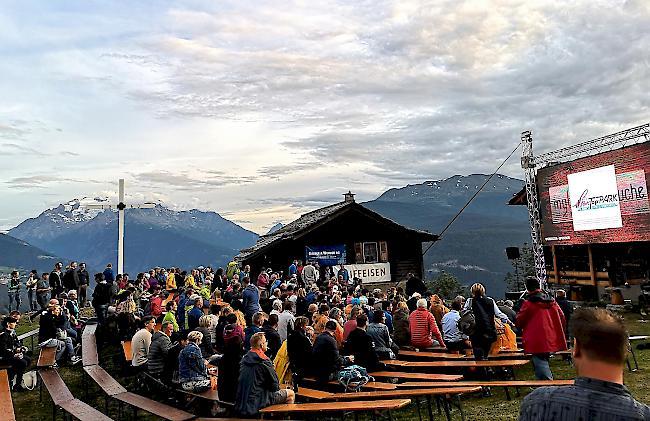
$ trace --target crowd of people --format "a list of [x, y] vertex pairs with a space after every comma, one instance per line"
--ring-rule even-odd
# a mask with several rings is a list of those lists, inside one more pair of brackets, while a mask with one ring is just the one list
[[[570, 332], [567, 323], [573, 312], [561, 293], [557, 299], [541, 289], [537, 279], [529, 278], [526, 283], [527, 292], [517, 303], [496, 301], [488, 296], [483, 285], [477, 282], [470, 287], [469, 296], [445, 297], [430, 293], [423, 282], [410, 274], [404, 288], [369, 289], [359, 279], [351, 279], [343, 264], [334, 271], [309, 262], [303, 265], [297, 260], [289, 265], [286, 273], [263, 268], [255, 276], [248, 266], [240, 267], [234, 260], [224, 268], [198, 267], [185, 272], [179, 268], [155, 268], [131, 278], [128, 274], [115, 274], [110, 264], [94, 277], [96, 284], [90, 300], [86, 302], [87, 274], [79, 276], [85, 268], [73, 261], [64, 272], [58, 262], [51, 273], [32, 277], [37, 280], [34, 296], [41, 309], [39, 340], [40, 346], [55, 347], [57, 362], [75, 364], [80, 360], [75, 351], [80, 335], [79, 311], [85, 306], [93, 306], [99, 324], [106, 329], [114, 329], [121, 340], [131, 341], [132, 363], [135, 372], [145, 373], [162, 384], [196, 393], [209, 389], [213, 385], [212, 366], [218, 373], [217, 388], [221, 402], [232, 402], [238, 415], [251, 416], [267, 405], [295, 401], [294, 390], [280, 387], [289, 383], [294, 387], [308, 377], [323, 383], [336, 379], [341, 369], [352, 364], [363, 367], [369, 372], [388, 369], [381, 360], [396, 359], [402, 346], [421, 348], [442, 347], [452, 352], [471, 354], [479, 361], [502, 350], [517, 348], [516, 333], [522, 336], [524, 352], [532, 354], [536, 379], [553, 379], [548, 358], [553, 353], [567, 349], [567, 338], [572, 336], [587, 347], [591, 343], [585, 336], [585, 321], [580, 322], [578, 331]], [[9, 332], [15, 327], [16, 314], [3, 319], [0, 341], [4, 359], [12, 361], [13, 372], [20, 374], [29, 363], [29, 358]], [[584, 347], [581, 356], [594, 357]], [[528, 404], [526, 411], [533, 411], [534, 405]], [[478, 372], [478, 376], [489, 376], [488, 372]]]

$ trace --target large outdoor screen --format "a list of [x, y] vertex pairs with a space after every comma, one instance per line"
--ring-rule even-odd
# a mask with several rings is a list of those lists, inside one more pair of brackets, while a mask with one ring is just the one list
[[559, 245], [643, 241], [650, 241], [650, 207], [647, 188], [650, 169], [650, 141], [645, 143], [607, 152], [544, 168], [538, 170], [537, 177], [544, 242], [549, 245]]

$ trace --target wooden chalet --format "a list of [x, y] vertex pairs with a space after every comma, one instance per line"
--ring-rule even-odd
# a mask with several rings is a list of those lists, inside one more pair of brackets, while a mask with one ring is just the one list
[[[422, 243], [436, 241], [439, 237], [428, 232], [407, 228], [355, 202], [353, 193], [347, 192], [344, 201], [307, 213], [277, 231], [261, 236], [253, 247], [243, 249], [235, 259], [242, 265], [250, 265], [252, 274], [258, 274], [262, 268], [271, 268], [275, 271], [286, 271], [294, 259], [305, 262], [307, 258], [306, 250], [314, 248], [321, 250], [335, 249], [344, 251], [340, 261], [358, 268], [373, 267], [388, 263], [390, 268], [390, 283], [405, 280], [408, 273], [413, 273], [422, 278], [423, 268]], [[359, 278], [364, 279], [360, 274], [373, 272], [355, 271]]]

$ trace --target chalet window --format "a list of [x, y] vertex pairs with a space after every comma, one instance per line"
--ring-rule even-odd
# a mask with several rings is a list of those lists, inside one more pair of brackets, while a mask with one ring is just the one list
[[380, 241], [379, 244], [379, 262], [383, 263], [388, 262], [388, 257], [387, 242], [385, 241]]
[[380, 262], [383, 263], [388, 262], [388, 256], [387, 241], [380, 241], [378, 242], [362, 242], [354, 243], [355, 259], [355, 263], [376, 263]]
[[379, 255], [378, 250], [378, 244], [375, 242], [363, 242], [363, 263], [377, 263]]

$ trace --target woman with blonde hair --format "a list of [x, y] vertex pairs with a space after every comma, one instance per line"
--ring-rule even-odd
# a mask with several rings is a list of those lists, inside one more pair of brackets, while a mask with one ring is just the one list
[[203, 338], [203, 333], [196, 331], [190, 331], [187, 337], [188, 343], [182, 350], [179, 355], [179, 380], [183, 389], [190, 392], [199, 393], [208, 390], [211, 386], [211, 384], [206, 365], [199, 346]]
[[487, 297], [485, 287], [480, 283], [475, 283], [470, 287], [471, 296], [465, 303], [464, 310], [471, 309], [474, 315], [475, 323], [474, 333], [470, 337], [474, 354], [476, 360], [482, 360], [487, 359], [490, 349], [497, 338], [497, 334], [495, 326], [495, 316], [505, 323], [509, 323], [507, 316], [500, 311], [492, 298]]

